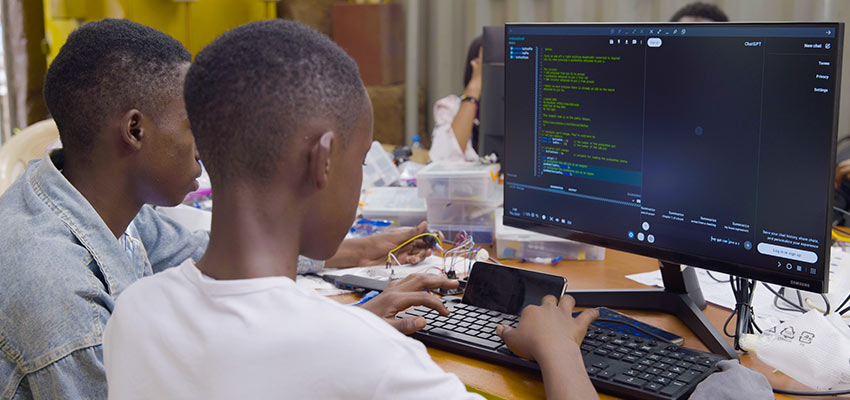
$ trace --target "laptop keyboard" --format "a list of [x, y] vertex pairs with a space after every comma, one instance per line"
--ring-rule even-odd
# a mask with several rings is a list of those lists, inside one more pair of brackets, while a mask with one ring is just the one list
[[[587, 372], [597, 390], [622, 397], [645, 399], [674, 399], [687, 398], [697, 384], [716, 370], [716, 362], [723, 360], [722, 356], [681, 347], [667, 342], [656, 341], [591, 326], [580, 347]], [[539, 369], [536, 363], [516, 356], [504, 344], [494, 330], [500, 324], [515, 326], [520, 317], [461, 303], [446, 303], [452, 314], [445, 317], [426, 307], [415, 307], [398, 317], [419, 316], [426, 318], [427, 326], [412, 336], [427, 344], [494, 362], [535, 369]]]

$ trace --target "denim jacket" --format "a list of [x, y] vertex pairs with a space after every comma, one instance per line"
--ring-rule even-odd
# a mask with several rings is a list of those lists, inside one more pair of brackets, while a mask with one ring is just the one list
[[62, 152], [58, 151], [45, 158], [31, 162], [23, 175], [0, 198], [0, 311], [0, 399], [77, 399], [106, 398], [107, 390], [101, 347], [102, 333], [117, 297], [131, 284], [140, 278], [179, 264], [187, 258], [200, 259], [208, 242], [208, 232], [190, 232], [171, 219], [161, 215], [148, 206], [143, 207], [121, 240], [117, 240], [90, 204], [61, 174]]

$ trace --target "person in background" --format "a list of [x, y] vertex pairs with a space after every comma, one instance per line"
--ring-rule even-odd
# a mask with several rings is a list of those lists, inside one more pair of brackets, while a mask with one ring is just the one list
[[713, 4], [701, 2], [700, 1], [688, 4], [681, 8], [671, 17], [670, 22], [728, 22], [729, 18], [721, 8]]
[[468, 49], [464, 77], [464, 90], [461, 96], [451, 94], [437, 101], [433, 108], [435, 125], [432, 134], [432, 142], [429, 154], [432, 161], [477, 161], [479, 156], [476, 151], [478, 144], [478, 113], [481, 94], [482, 60], [482, 39], [480, 35], [472, 41]]

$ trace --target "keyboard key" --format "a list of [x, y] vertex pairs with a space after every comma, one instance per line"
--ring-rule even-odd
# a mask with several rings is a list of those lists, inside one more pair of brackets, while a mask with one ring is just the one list
[[469, 330], [466, 328], [462, 327], [458, 327], [452, 330], [459, 333], [465, 333]]
[[655, 375], [647, 373], [641, 373], [638, 377], [645, 380], [651, 380], [655, 378]]
[[631, 349], [637, 349], [639, 346], [639, 344], [631, 342], [625, 344], [625, 347], [627, 347]]
[[616, 374], [612, 372], [607, 370], [603, 370], [597, 374], [597, 377], [602, 378], [609, 379], [611, 378]]
[[654, 346], [644, 345], [643, 345], [638, 348], [638, 349], [642, 351], [649, 352], [651, 352], [654, 348]]
[[427, 334], [445, 337], [462, 342], [468, 343], [487, 348], [495, 349], [502, 345], [502, 343], [492, 341], [477, 337], [474, 337], [440, 328], [433, 328]]
[[472, 324], [470, 327], [470, 329], [477, 331], [481, 331], [483, 328], [483, 326], [478, 324]]
[[659, 350], [655, 353], [664, 356], [668, 356], [669, 354], [670, 353], [666, 350]]
[[654, 366], [659, 369], [665, 370], [671, 367], [671, 365], [670, 364], [662, 363], [656, 363]]
[[609, 358], [616, 359], [618, 360], [625, 356], [625, 354], [618, 352], [614, 351], [616, 352], [612, 352], [609, 356]]
[[660, 393], [669, 396], [671, 396], [678, 392], [684, 387], [686, 386], [686, 383], [678, 381], [674, 381], [669, 385], [661, 389]]
[[672, 380], [672, 379], [676, 379], [679, 374], [669, 371], [661, 374], [661, 376]]
[[662, 369], [654, 368], [651, 367], [646, 370], [647, 373], [658, 375], [664, 372], [666, 372]]
[[591, 363], [591, 366], [601, 369], [604, 369], [608, 367], [609, 365], [609, 364], [603, 361], [599, 361]]
[[651, 391], [656, 391], [660, 390], [663, 386], [659, 384], [652, 382], [650, 382], [644, 386], [644, 389]]
[[445, 325], [444, 324], [443, 328], [449, 330], [453, 330], [458, 327], [457, 326], [451, 323], [449, 323]]
[[485, 339], [489, 338], [492, 334], [491, 332], [486, 331], [482, 331], [476, 335], [477, 337], [481, 338], [485, 338]]
[[625, 347], [618, 347], [615, 351], [626, 354], [629, 354], [631, 350]]
[[646, 356], [646, 353], [641, 351], [632, 351], [630, 354], [636, 357], [642, 358], [642, 357]]
[[598, 341], [592, 340], [584, 340], [583, 343], [586, 344], [596, 347], [598, 347], [604, 343]]
[[492, 316], [500, 316], [501, 314], [500, 312], [491, 310], [489, 311], [487, 311], [486, 314]]
[[595, 348], [595, 347], [587, 345], [588, 344], [582, 344], [580, 347], [582, 351], [586, 351], [589, 352], [594, 350]]
[[639, 361], [639, 364], [648, 366], [652, 366], [654, 364], [653, 361], [646, 359]]
[[702, 359], [697, 363], [700, 365], [708, 367], [713, 367], [715, 363], [710, 359]]
[[690, 382], [699, 377], [703, 374], [702, 373], [695, 371], [687, 371], [679, 377], [677, 378], [680, 380], [686, 382]]
[[685, 361], [695, 363], [699, 361], [699, 358], [695, 356], [687, 356], [682, 359]]
[[616, 339], [610, 342], [618, 346], [622, 346], [629, 342], [628, 341], [621, 339]]
[[430, 325], [434, 327], [442, 327], [445, 323], [442, 321], [436, 321], [436, 320], [432, 322], [429, 322]]
[[619, 375], [613, 379], [615, 382], [622, 383], [630, 386], [639, 387], [643, 386], [647, 381], [639, 378], [626, 375]]
[[697, 365], [695, 365], [691, 367], [691, 369], [700, 372], [705, 372], [709, 370], [709, 368], [703, 366]]
[[612, 351], [616, 351], [618, 348], [618, 346], [614, 345], [609, 343], [602, 346], [604, 348]]
[[678, 361], [675, 359], [668, 357], [662, 358], [662, 362], [670, 364], [676, 364]]
[[598, 349], [593, 352], [596, 354], [604, 356], [607, 356], [610, 352], [609, 350], [601, 348]]
[[648, 366], [639, 364], [637, 365], [632, 366], [633, 369], [640, 371], [644, 371], [648, 369]]
[[671, 368], [670, 367], [669, 371], [678, 374], [680, 374], [686, 371], [687, 370], [678, 366], [675, 366]]
[[659, 361], [663, 358], [661, 356], [654, 354], [650, 354], [652, 355], [647, 356], [647, 360], [648, 359], [655, 361]]
[[587, 370], [588, 375], [592, 376], [601, 371], [599, 368], [593, 367], [587, 367], [586, 372]]
[[623, 357], [622, 360], [627, 362], [634, 363], [638, 361], [639, 359], [640, 358], [631, 355], [627, 355]]
[[680, 362], [676, 362], [675, 365], [684, 369], [687, 369], [693, 365], [692, 363], [685, 361], [678, 361]]
[[671, 381], [669, 378], [661, 377], [660, 376], [653, 379], [653, 382], [658, 383], [662, 385], [666, 385], [670, 383]]
[[640, 372], [635, 370], [629, 370], [623, 373], [626, 375], [631, 376], [636, 376], [640, 375]]

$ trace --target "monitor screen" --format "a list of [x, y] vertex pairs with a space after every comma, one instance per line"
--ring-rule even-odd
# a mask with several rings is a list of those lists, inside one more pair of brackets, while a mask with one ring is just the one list
[[505, 224], [675, 262], [812, 291], [826, 291], [829, 261], [830, 220], [844, 24], [765, 23], [755, 24], [506, 24], [505, 57]]
[[480, 155], [497, 154], [500, 160], [504, 160], [504, 33], [504, 26], [484, 26], [482, 36], [482, 86], [479, 116], [480, 120], [478, 149]]

